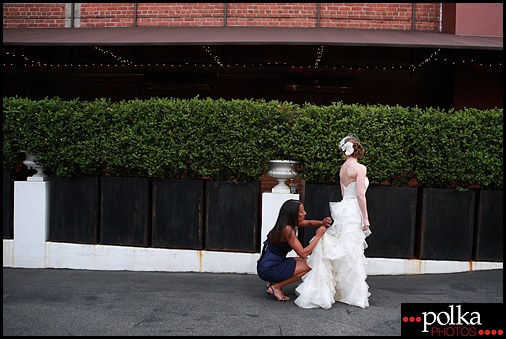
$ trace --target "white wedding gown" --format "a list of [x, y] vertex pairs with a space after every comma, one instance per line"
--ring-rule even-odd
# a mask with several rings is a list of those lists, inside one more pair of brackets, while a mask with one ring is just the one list
[[[356, 192], [356, 182], [352, 182], [345, 188], [343, 184], [344, 197], [340, 202], [329, 202], [333, 222], [308, 258], [307, 263], [312, 270], [302, 277], [303, 282], [294, 290], [298, 296], [295, 302], [300, 308], [312, 308], [319, 307], [327, 309], [336, 301], [364, 308], [369, 306], [368, 299], [370, 295], [366, 281], [367, 276], [365, 271], [366, 259], [363, 251], [368, 247], [365, 238], [371, 234], [371, 230], [362, 231], [363, 226], [362, 215], [358, 204]], [[365, 178], [365, 192], [369, 184], [368, 178]]]

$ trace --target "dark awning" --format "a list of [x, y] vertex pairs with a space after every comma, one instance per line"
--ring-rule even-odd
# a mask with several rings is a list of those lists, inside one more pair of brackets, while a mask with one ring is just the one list
[[503, 37], [460, 36], [452, 34], [423, 31], [328, 28], [295, 28], [263, 27], [125, 27], [117, 28], [3, 28], [3, 45], [52, 45], [56, 46], [97, 45], [311, 45], [389, 47], [409, 47], [432, 48], [499, 50], [503, 50]]

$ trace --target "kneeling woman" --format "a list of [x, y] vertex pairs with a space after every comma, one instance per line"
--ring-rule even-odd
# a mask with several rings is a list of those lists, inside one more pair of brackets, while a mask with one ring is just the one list
[[[312, 269], [306, 263], [307, 257], [313, 250], [318, 242], [324, 234], [327, 229], [323, 226], [328, 226], [332, 218], [326, 217], [323, 221], [313, 220], [305, 220], [306, 213], [303, 204], [297, 200], [288, 200], [282, 205], [275, 225], [269, 233], [265, 242], [261, 257], [257, 263], [257, 271], [260, 278], [268, 282], [267, 288], [268, 298], [271, 294], [280, 301], [290, 300], [284, 294], [282, 289], [285, 285], [299, 280]], [[319, 227], [313, 240], [305, 249], [297, 238], [295, 230], [296, 226], [306, 226]], [[295, 257], [286, 258], [286, 255], [293, 249], [300, 257]]]

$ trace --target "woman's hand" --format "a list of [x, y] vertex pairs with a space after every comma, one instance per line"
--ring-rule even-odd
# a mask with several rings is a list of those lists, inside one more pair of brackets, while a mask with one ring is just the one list
[[316, 237], [320, 238], [324, 235], [326, 231], [326, 227], [325, 226], [321, 226], [317, 229], [316, 233]]
[[365, 224], [362, 230], [365, 231], [370, 228], [370, 224]]
[[333, 220], [329, 217], [326, 217], [323, 219], [322, 226], [326, 226], [327, 227], [331, 225], [332, 221]]

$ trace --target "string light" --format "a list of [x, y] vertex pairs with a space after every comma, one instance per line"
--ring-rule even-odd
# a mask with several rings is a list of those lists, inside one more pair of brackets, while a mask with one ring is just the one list
[[[306, 65], [290, 65], [285, 62], [281, 63], [276, 62], [260, 63], [238, 63], [223, 65], [218, 56], [212, 50], [209, 46], [202, 46], [206, 51], [215, 61], [220, 67], [239, 67], [278, 66], [282, 65], [293, 68], [315, 68], [324, 67], [327, 69], [355, 69], [394, 70], [409, 70], [414, 71], [418, 68], [430, 62], [438, 61], [441, 62], [450, 62], [454, 65], [460, 63], [464, 64], [469, 63], [475, 64], [480, 67], [491, 67], [502, 66], [502, 62], [496, 63], [485, 62], [473, 59], [465, 59], [458, 61], [450, 60], [440, 57], [440, 49], [435, 50], [428, 58], [418, 63], [415, 63], [409, 66], [392, 65], [388, 66], [378, 66], [370, 65], [366, 66], [356, 65], [332, 65], [320, 66], [319, 63], [322, 58], [324, 46], [323, 45], [318, 48], [314, 66]], [[99, 51], [105, 54], [109, 54], [121, 63], [119, 64], [103, 63], [99, 64], [91, 63], [75, 65], [79, 67], [126, 67], [130, 66], [139, 67], [180, 67], [193, 65], [196, 67], [212, 67], [212, 64], [189, 64], [188, 62], [180, 64], [151, 63], [141, 64], [134, 64], [129, 60], [97, 46], [93, 46]], [[4, 47], [4, 53], [6, 57], [22, 58], [26, 62], [22, 64], [26, 67], [73, 67], [73, 64], [49, 64], [45, 62], [36, 61], [19, 52], [5, 51]], [[15, 67], [20, 66], [19, 62], [4, 62], [3, 67]]]
[[223, 65], [220, 61], [218, 56], [214, 54], [213, 55], [212, 49], [208, 46], [203, 46], [203, 47], [210, 56], [216, 61], [219, 66], [223, 67]]
[[[426, 63], [428, 63], [433, 57], [437, 56], [437, 53], [441, 50], [439, 49], [438, 49], [432, 53], [428, 58], [418, 64], [418, 67], [420, 67]], [[415, 63], [410, 66], [414, 72], [415, 68], [416, 69]], [[434, 59], [437, 60], [437, 58]]]
[[[435, 50], [430, 56], [423, 61], [418, 64], [418, 66], [414, 64], [408, 67], [414, 71], [417, 67], [421, 67], [423, 65], [433, 60], [434, 61], [438, 61], [438, 57], [438, 52], [440, 52], [440, 49]], [[469, 60], [463, 59], [459, 61], [451, 61], [445, 58], [441, 59], [443, 60], [439, 59], [439, 61], [445, 62], [451, 62], [452, 65], [455, 65], [459, 63], [465, 64], [466, 62], [468, 63], [472, 63], [478, 65], [479, 67], [483, 67], [485, 63], [471, 59]], [[497, 64], [493, 63], [489, 63], [488, 65], [489, 67], [498, 66], [502, 66], [502, 61]]]
[[318, 65], [321, 60], [323, 52], [324, 45], [323, 47], [323, 45], [318, 48], [318, 50], [317, 55], [315, 63], [315, 68], [318, 68]]
[[[39, 62], [32, 60], [31, 61], [28, 57], [21, 53], [21, 57], [25, 60], [30, 62], [32, 65], [36, 64], [39, 66], [48, 66], [46, 65], [48, 64]], [[9, 56], [16, 57], [15, 52], [13, 52], [5, 51], [5, 48], [3, 48], [5, 54]], [[6, 64], [3, 65], [6, 66]], [[13, 66], [13, 64], [10, 65]], [[26, 63], [25, 66], [27, 65]]]
[[94, 48], [100, 51], [105, 54], [108, 54], [115, 58], [117, 60], [121, 62], [121, 63], [125, 63], [127, 65], [132, 65], [132, 62], [125, 58], [120, 57], [109, 51], [103, 49], [97, 46], [93, 46], [96, 47]]

